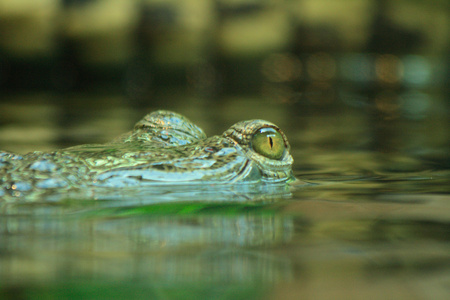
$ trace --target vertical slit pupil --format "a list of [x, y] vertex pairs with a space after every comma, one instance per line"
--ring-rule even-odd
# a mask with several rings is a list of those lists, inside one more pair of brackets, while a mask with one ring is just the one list
[[269, 137], [269, 139], [270, 147], [273, 148], [273, 141], [272, 137]]

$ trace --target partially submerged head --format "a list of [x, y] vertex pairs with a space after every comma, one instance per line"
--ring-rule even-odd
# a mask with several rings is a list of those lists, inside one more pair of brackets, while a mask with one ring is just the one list
[[200, 128], [183, 116], [169, 111], [156, 111], [146, 116], [136, 124], [134, 130], [129, 135], [115, 141], [117, 164], [112, 168], [102, 171], [98, 178], [101, 182], [114, 178], [114, 184], [121, 180], [128, 185], [135, 184], [187, 184], [204, 182], [219, 183], [256, 182], [288, 182], [294, 179], [292, 172], [293, 159], [289, 152], [290, 146], [284, 134], [275, 124], [261, 120], [244, 121], [237, 123], [224, 132], [222, 136], [213, 136], [208, 138]]

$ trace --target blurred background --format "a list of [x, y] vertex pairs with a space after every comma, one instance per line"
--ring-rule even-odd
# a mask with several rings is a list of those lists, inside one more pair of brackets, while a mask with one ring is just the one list
[[261, 118], [275, 122], [283, 128], [296, 148], [321, 147], [362, 149], [386, 152], [399, 151], [439, 158], [439, 164], [448, 163], [445, 157], [448, 147], [448, 123], [450, 56], [449, 25], [449, 2], [445, 0], [235, 0], [231, 1], [191, 0], [0, 0], [0, 148], [22, 152], [53, 149], [80, 143], [105, 141], [128, 129], [147, 112], [157, 108], [177, 110], [200, 124], [210, 134], [220, 133], [233, 123], [242, 119]]

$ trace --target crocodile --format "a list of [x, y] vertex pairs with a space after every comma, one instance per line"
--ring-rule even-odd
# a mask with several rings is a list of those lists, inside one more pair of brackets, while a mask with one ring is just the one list
[[51, 152], [33, 152], [22, 155], [0, 150], [0, 196], [19, 197], [29, 195], [37, 191], [47, 191], [52, 190], [63, 191], [75, 188], [113, 187], [118, 188], [127, 187], [207, 184], [212, 185], [240, 183], [255, 183], [259, 184], [288, 183], [295, 180], [292, 170], [293, 159], [290, 153], [290, 146], [284, 133], [273, 123], [258, 119], [239, 122], [233, 125], [220, 136], [207, 137], [203, 130], [182, 115], [167, 110], [158, 110], [147, 115], [135, 125], [133, 130], [105, 144], [92, 144], [76, 146]]

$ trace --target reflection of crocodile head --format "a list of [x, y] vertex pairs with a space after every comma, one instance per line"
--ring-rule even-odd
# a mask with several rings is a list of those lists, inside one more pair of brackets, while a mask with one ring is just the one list
[[275, 124], [261, 120], [242, 121], [234, 125], [221, 136], [207, 137], [201, 129], [181, 115], [166, 111], [155, 111], [137, 123], [133, 131], [118, 138], [109, 143], [100, 145], [83, 145], [48, 153], [33, 152], [22, 156], [0, 151], [0, 186], [3, 188], [0, 193], [18, 196], [38, 190], [96, 187], [120, 187], [150, 185], [175, 185], [239, 183], [285, 183], [293, 180], [292, 167], [293, 160], [289, 152], [289, 144], [285, 136]]
[[[112, 275], [116, 278], [128, 278], [132, 274], [141, 280], [157, 280], [166, 284], [179, 281], [193, 280], [197, 282], [208, 282], [212, 279], [239, 283], [261, 281], [265, 282], [284, 281], [292, 278], [292, 266], [289, 258], [285, 258], [265, 252], [266, 247], [276, 247], [290, 242], [294, 233], [294, 225], [292, 217], [274, 212], [265, 205], [244, 204], [238, 203], [226, 205], [215, 203], [177, 203], [145, 206], [107, 207], [105, 202], [113, 203], [118, 201], [101, 201], [101, 208], [93, 204], [84, 204], [82, 211], [79, 207], [44, 205], [45, 209], [39, 210], [40, 214], [36, 215], [36, 210], [41, 204], [8, 204], [7, 215], [3, 215], [5, 222], [0, 223], [0, 228], [15, 228], [14, 235], [5, 236], [3, 243], [8, 246], [8, 261], [21, 261], [28, 255], [34, 259], [25, 259], [24, 265], [14, 263], [4, 269], [3, 276], [19, 280], [23, 279], [22, 273], [28, 269], [37, 270], [33, 275], [41, 278], [47, 276], [65, 281], [64, 276], [83, 278]], [[69, 266], [72, 272], [60, 272]], [[39, 264], [45, 264], [45, 268], [39, 268]], [[71, 202], [76, 206], [80, 202]], [[191, 211], [183, 215], [182, 211]], [[71, 217], [66, 217], [69, 211]]]

